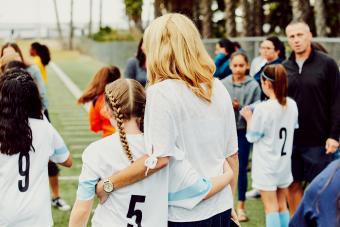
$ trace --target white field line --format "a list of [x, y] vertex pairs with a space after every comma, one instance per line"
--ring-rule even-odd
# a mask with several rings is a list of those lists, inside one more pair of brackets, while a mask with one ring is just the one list
[[[54, 63], [52, 61], [49, 65], [54, 71], [57, 75], [62, 81], [68, 89], [73, 95], [77, 100], [82, 94], [82, 92], [77, 86], [62, 69]], [[89, 111], [89, 104], [87, 104], [83, 105], [83, 107], [88, 113]]]
[[59, 180], [66, 181], [78, 181], [79, 180], [79, 176], [59, 176], [59, 178], [58, 176]]

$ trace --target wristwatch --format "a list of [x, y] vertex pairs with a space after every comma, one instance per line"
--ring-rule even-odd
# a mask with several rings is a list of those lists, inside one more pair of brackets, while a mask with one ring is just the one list
[[103, 190], [107, 193], [109, 194], [110, 193], [114, 191], [115, 190], [114, 186], [110, 180], [109, 178], [108, 178], [104, 180], [103, 185]]

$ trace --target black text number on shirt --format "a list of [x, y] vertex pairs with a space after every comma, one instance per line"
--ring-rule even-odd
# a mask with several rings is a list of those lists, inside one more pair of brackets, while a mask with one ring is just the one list
[[283, 132], [284, 134], [284, 140], [281, 151], [281, 156], [285, 156], [286, 154], [284, 151], [285, 144], [286, 142], [287, 134], [287, 130], [284, 126], [282, 129], [281, 127], [279, 134], [279, 138], [282, 139], [283, 137]]
[[[29, 186], [29, 178], [30, 160], [29, 153], [24, 153], [20, 152], [18, 163], [19, 170], [19, 174], [24, 177], [24, 179], [18, 181], [18, 188], [20, 192], [26, 192]], [[23, 168], [24, 167], [26, 168]]]
[[[131, 218], [134, 216], [136, 216], [135, 221], [138, 227], [142, 227], [141, 223], [142, 221], [142, 211], [137, 209], [135, 209], [136, 203], [144, 203], [145, 201], [145, 196], [137, 195], [132, 195], [131, 198], [127, 215], [127, 218]], [[129, 224], [127, 224], [127, 227], [133, 227], [133, 225]]]

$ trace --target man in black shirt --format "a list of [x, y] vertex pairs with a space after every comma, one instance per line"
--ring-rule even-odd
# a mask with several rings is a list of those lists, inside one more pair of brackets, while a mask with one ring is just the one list
[[293, 215], [299, 204], [302, 198], [303, 194], [302, 182], [311, 182], [332, 160], [332, 154], [339, 148], [340, 122], [340, 76], [338, 67], [334, 60], [328, 56], [312, 48], [311, 44], [312, 36], [308, 25], [303, 22], [292, 22], [286, 28], [286, 33], [289, 44], [293, 51], [289, 59], [283, 63], [288, 73], [288, 95], [296, 101], [299, 113], [299, 128], [295, 130], [293, 151], [292, 156], [292, 170], [294, 181], [289, 188], [290, 199], [288, 199], [291, 215]]

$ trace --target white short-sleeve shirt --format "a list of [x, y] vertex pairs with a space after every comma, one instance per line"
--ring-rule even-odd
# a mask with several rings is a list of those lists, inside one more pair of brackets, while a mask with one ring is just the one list
[[[223, 165], [225, 158], [233, 154], [237, 151], [237, 139], [235, 118], [230, 97], [226, 89], [218, 79], [214, 79], [213, 85], [211, 102], [204, 101], [196, 96], [183, 82], [176, 80], [166, 80], [150, 86], [147, 90], [147, 100], [145, 114], [145, 139], [148, 152], [154, 147], [154, 155], [160, 157], [171, 156], [178, 160], [185, 160], [189, 161], [193, 168], [201, 175], [208, 178], [223, 174]], [[229, 209], [233, 207], [233, 199], [230, 186], [228, 186], [216, 195], [209, 199], [200, 203], [191, 210], [172, 206], [169, 207], [169, 220], [176, 222], [183, 222], [203, 220]], [[170, 171], [170, 185], [174, 183]]]
[[[98, 204], [92, 219], [92, 226], [96, 227], [117, 226], [127, 226], [127, 223], [135, 227], [139, 223], [143, 226], [152, 226], [167, 227], [168, 205], [190, 209], [198, 204], [205, 196], [211, 188], [211, 182], [198, 176], [196, 172], [192, 170], [190, 164], [185, 161], [170, 160], [170, 165], [166, 167], [143, 180], [117, 190], [111, 193], [107, 201], [102, 205]], [[79, 178], [79, 184], [77, 194], [77, 200], [87, 200], [92, 199], [95, 195], [95, 186], [99, 179], [104, 179], [119, 171], [128, 167], [130, 163], [123, 149], [119, 138], [119, 134], [116, 133], [90, 144], [83, 153], [83, 165], [81, 174]], [[127, 134], [127, 140], [135, 161], [146, 153], [144, 138], [142, 134]], [[170, 169], [176, 182], [168, 190], [168, 175]]]
[[32, 133], [34, 151], [32, 150], [26, 155], [15, 154], [10, 156], [8, 155], [0, 154], [0, 227], [16, 227], [39, 226], [52, 226], [53, 223], [51, 211], [50, 196], [48, 176], [48, 161], [50, 160], [59, 163], [65, 162], [70, 154], [60, 136], [50, 123], [45, 120], [29, 119], [29, 123]]
[[252, 123], [246, 134], [248, 141], [253, 143], [252, 170], [253, 187], [262, 190], [272, 191], [281, 188], [287, 187], [293, 180], [291, 170], [291, 159], [294, 131], [298, 126], [298, 111], [296, 103], [291, 99], [287, 97], [287, 105], [285, 106], [280, 105], [277, 100], [272, 100], [270, 99], [261, 103], [256, 106], [252, 119]]

